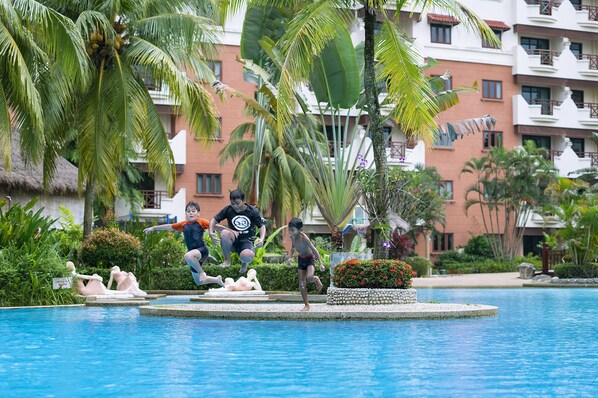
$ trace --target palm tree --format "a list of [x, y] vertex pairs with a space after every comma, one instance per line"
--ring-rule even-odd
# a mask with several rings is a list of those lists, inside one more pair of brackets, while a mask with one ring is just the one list
[[[433, 94], [429, 83], [418, 64], [418, 57], [411, 40], [400, 25], [400, 11], [408, 4], [407, 0], [373, 2], [362, 0], [361, 5], [364, 11], [364, 85], [366, 101], [364, 107], [369, 117], [369, 130], [372, 138], [374, 161], [380, 185], [386, 181], [387, 168], [383, 124], [387, 116], [383, 115], [382, 108], [389, 109], [388, 114], [409, 137], [417, 136], [429, 143], [433, 141], [438, 128], [434, 118], [440, 110], [436, 101], [432, 100]], [[355, 20], [354, 3], [341, 0], [316, 0], [303, 3], [286, 27], [285, 33], [277, 42], [275, 50], [282, 57], [278, 96], [279, 106], [278, 129], [290, 123], [295, 112], [297, 100], [295, 94], [296, 86], [306, 82], [313, 71], [314, 65], [328, 43], [340, 36], [348, 33]], [[409, 7], [423, 11], [430, 9], [443, 10], [459, 19], [465, 27], [480, 33], [484, 39], [497, 44], [497, 38], [483, 20], [456, 0], [410, 0]], [[243, 6], [281, 6], [289, 3], [281, 0], [228, 0], [220, 3], [222, 17], [239, 10]], [[379, 100], [379, 82], [387, 82], [387, 97], [382, 105]], [[379, 205], [379, 221], [384, 224], [388, 218], [388, 213]], [[388, 5], [395, 9], [394, 17], [389, 17], [386, 11]], [[382, 27], [376, 35], [376, 24], [379, 19]]]
[[74, 23], [53, 9], [45, 6], [36, 1], [0, 1], [0, 141], [1, 155], [7, 168], [10, 169], [11, 151], [11, 138], [14, 126], [19, 131], [21, 148], [29, 161], [37, 162], [42, 158], [46, 140], [45, 128], [52, 127], [60, 115], [52, 112], [53, 107], [63, 99], [70, 97], [75, 90], [84, 86], [88, 80], [88, 58], [85, 53], [84, 44]]
[[[58, 146], [61, 142], [60, 132], [71, 126], [77, 133], [76, 140], [79, 152], [79, 181], [81, 189], [85, 185], [86, 202], [84, 219], [85, 235], [91, 231], [91, 208], [94, 193], [111, 199], [115, 194], [119, 175], [128, 160], [125, 154], [142, 147], [149, 171], [162, 176], [171, 192], [174, 186], [174, 163], [167, 137], [145, 82], [150, 81], [157, 86], [167, 85], [170, 96], [187, 120], [196, 137], [207, 139], [217, 130], [217, 113], [213, 99], [202, 83], [214, 81], [214, 76], [204, 61], [215, 54], [216, 31], [209, 17], [212, 12], [204, 1], [160, 0], [108, 0], [104, 1], [62, 0], [40, 0], [44, 4], [53, 8], [69, 18], [77, 25], [89, 58], [91, 82], [64, 106], [69, 111], [61, 121], [61, 129], [57, 128], [53, 137]], [[48, 173], [52, 172], [52, 161], [56, 152], [51, 150], [47, 152]]]
[[[255, 142], [256, 132], [258, 128], [257, 123], [250, 122], [238, 126], [231, 134], [230, 140], [220, 153], [221, 165], [230, 159], [238, 159], [233, 178], [245, 192], [250, 192], [255, 187], [261, 187], [257, 205], [262, 209], [270, 209], [270, 215], [275, 221], [277, 227], [285, 226], [287, 214], [300, 214], [303, 205], [311, 203], [314, 196], [312, 184], [300, 160], [302, 156], [297, 149], [297, 145], [290, 145], [291, 136], [281, 143], [271, 126], [266, 126], [262, 133], [263, 144], [260, 152], [257, 177], [254, 165], [256, 147]], [[294, 131], [295, 137], [299, 134]], [[288, 131], [289, 135], [294, 133]]]

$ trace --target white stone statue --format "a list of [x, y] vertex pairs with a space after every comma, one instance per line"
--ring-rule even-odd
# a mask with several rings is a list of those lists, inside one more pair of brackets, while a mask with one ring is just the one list
[[[66, 264], [67, 269], [71, 270], [71, 276], [75, 279], [78, 293], [87, 297], [94, 296], [98, 298], [134, 298], [133, 294], [129, 293], [112, 290], [110, 290], [103, 285], [103, 278], [96, 274], [90, 276], [77, 273], [74, 263], [69, 260]], [[82, 281], [88, 280], [87, 285]]]
[[146, 297], [147, 293], [141, 290], [134, 274], [130, 272], [123, 271], [122, 272], [118, 266], [114, 266], [111, 270], [107, 288], [110, 289], [112, 284], [113, 280], [117, 283], [116, 290], [121, 292], [130, 293], [137, 297]]
[[226, 278], [224, 282], [224, 287], [220, 288], [215, 288], [209, 289], [209, 293], [237, 292], [246, 292], [250, 291], [263, 292], [260, 284], [257, 278], [257, 273], [255, 269], [249, 269], [247, 272], [247, 277], [242, 276], [235, 281], [231, 278]]

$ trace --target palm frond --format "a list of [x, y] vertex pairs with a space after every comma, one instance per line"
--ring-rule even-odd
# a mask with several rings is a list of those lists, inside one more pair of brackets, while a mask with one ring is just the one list
[[434, 117], [438, 112], [436, 105], [428, 99], [434, 96], [426, 78], [417, 64], [417, 55], [414, 51], [409, 40], [401, 29], [389, 20], [384, 20], [383, 26], [376, 49], [376, 55], [380, 62], [380, 69], [381, 79], [388, 81], [388, 101], [395, 106], [391, 113], [391, 117], [399, 123], [404, 131], [411, 135], [417, 132], [420, 138], [429, 143], [434, 141], [434, 133], [437, 127]]

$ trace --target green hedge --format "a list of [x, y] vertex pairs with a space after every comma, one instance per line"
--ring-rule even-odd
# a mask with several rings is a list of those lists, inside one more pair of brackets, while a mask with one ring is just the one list
[[554, 272], [556, 277], [563, 278], [598, 278], [598, 264], [594, 264], [576, 265], [569, 263], [563, 264], [558, 264], [554, 266]]
[[[205, 290], [219, 286], [214, 284], [199, 286], [195, 285], [188, 266], [161, 268], [152, 269], [148, 285], [139, 284], [142, 290]], [[298, 291], [297, 265], [290, 265], [284, 264], [253, 264], [248, 267], [256, 270], [258, 279], [264, 291]], [[206, 264], [203, 268], [209, 276], [221, 275], [223, 279], [230, 277], [236, 280], [239, 278], [239, 267], [234, 265], [223, 269], [216, 265]], [[96, 273], [104, 278], [104, 283], [108, 281], [110, 269], [85, 267], [80, 269], [80, 273], [89, 275]], [[330, 285], [329, 271], [322, 272], [316, 271], [315, 275], [319, 277], [325, 287]], [[315, 292], [315, 284], [308, 283], [308, 292]], [[325, 293], [325, 289], [320, 293]]]

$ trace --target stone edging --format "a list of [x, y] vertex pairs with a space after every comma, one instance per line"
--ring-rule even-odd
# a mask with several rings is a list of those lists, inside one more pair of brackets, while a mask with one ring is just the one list
[[343, 288], [329, 287], [327, 291], [327, 296], [326, 303], [329, 305], [369, 305], [392, 304], [413, 304], [417, 302], [417, 293], [415, 289], [377, 289], [355, 288]]

